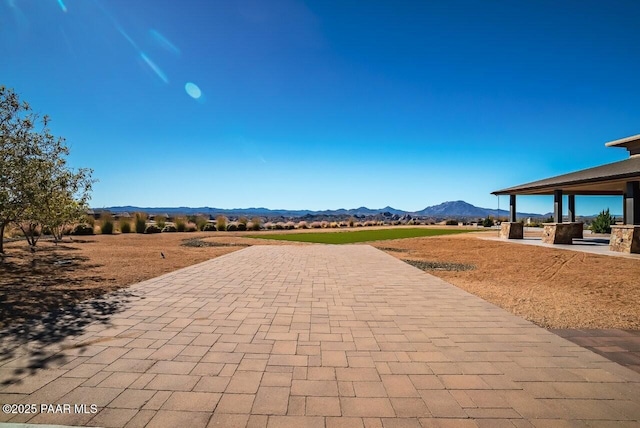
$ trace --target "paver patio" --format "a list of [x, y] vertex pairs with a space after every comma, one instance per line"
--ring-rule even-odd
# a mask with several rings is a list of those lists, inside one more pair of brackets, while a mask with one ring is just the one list
[[453, 427], [638, 426], [640, 415], [640, 375], [549, 332], [367, 245], [334, 246], [313, 245], [305, 246], [256, 246], [140, 283], [106, 299], [86, 303], [73, 312], [57, 314], [36, 325], [15, 327], [1, 333], [0, 403], [47, 404], [96, 404], [97, 412], [51, 414], [0, 414], [0, 421], [102, 426], [277, 427]]

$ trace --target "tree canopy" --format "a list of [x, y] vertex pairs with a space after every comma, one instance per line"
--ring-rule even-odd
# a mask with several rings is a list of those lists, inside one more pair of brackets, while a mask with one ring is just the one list
[[4, 231], [7, 225], [13, 223], [22, 229], [30, 245], [35, 246], [40, 230], [45, 227], [52, 232], [54, 239], [59, 240], [64, 226], [79, 219], [86, 210], [92, 185], [92, 170], [86, 168], [72, 169], [67, 163], [68, 149], [63, 138], [52, 135], [48, 126], [49, 120], [48, 116], [41, 116], [33, 111], [28, 103], [20, 100], [14, 90], [0, 86], [0, 253], [3, 253]]

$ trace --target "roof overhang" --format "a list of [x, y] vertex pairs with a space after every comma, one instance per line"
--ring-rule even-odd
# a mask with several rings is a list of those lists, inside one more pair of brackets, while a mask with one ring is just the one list
[[620, 139], [605, 143], [605, 146], [610, 147], [619, 147], [626, 148], [629, 152], [630, 156], [640, 156], [640, 134]]
[[[640, 156], [635, 156], [625, 160], [574, 172], [491, 192], [495, 195], [548, 195], [553, 194], [555, 190], [562, 190], [564, 194], [585, 195], [620, 195], [624, 194], [627, 182], [640, 180]], [[618, 144], [622, 146], [629, 141], [625, 141]], [[640, 143], [640, 136], [636, 137]]]

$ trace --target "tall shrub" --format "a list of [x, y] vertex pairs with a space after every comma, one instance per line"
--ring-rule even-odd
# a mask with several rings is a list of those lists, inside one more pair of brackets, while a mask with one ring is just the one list
[[185, 232], [187, 224], [187, 219], [184, 217], [175, 217], [174, 222], [177, 232]]
[[104, 234], [112, 234], [114, 229], [114, 223], [113, 218], [111, 214], [106, 212], [103, 212], [100, 218], [101, 220], [101, 233]]
[[145, 213], [137, 212], [139, 213], [135, 213], [135, 229], [136, 233], [145, 233], [147, 216]]
[[200, 215], [198, 216], [196, 216], [195, 221], [192, 222], [196, 224], [198, 230], [202, 231], [207, 224], [208, 222], [208, 217], [207, 217]]
[[217, 230], [222, 231], [228, 230], [227, 229], [227, 219], [225, 216], [221, 215], [220, 215], [216, 217], [216, 226]]
[[156, 215], [154, 218], [156, 225], [161, 229], [165, 227], [167, 218], [163, 215]]
[[615, 223], [615, 218], [611, 216], [608, 208], [602, 211], [593, 221], [591, 225], [591, 230], [595, 233], [604, 233], [606, 234], [611, 233], [611, 225]]
[[119, 228], [121, 233], [131, 233], [131, 224], [128, 218], [120, 218], [119, 223]]

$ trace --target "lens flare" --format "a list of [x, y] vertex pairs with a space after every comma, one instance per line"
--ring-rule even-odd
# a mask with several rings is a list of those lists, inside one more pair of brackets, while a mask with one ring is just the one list
[[165, 73], [143, 52], [139, 52], [141, 57], [160, 79], [164, 81], [164, 83], [169, 83], [169, 81]]
[[62, 11], [66, 13], [67, 12], [67, 8], [63, 1], [64, 0], [57, 0], [58, 4], [62, 10]]
[[202, 92], [199, 87], [195, 84], [191, 82], [187, 82], [185, 85], [185, 90], [189, 96], [190, 96], [195, 99], [198, 99], [202, 96]]
[[170, 41], [162, 34], [154, 29], [148, 31], [156, 43], [166, 50], [171, 52], [174, 54], [179, 55], [181, 50]]

